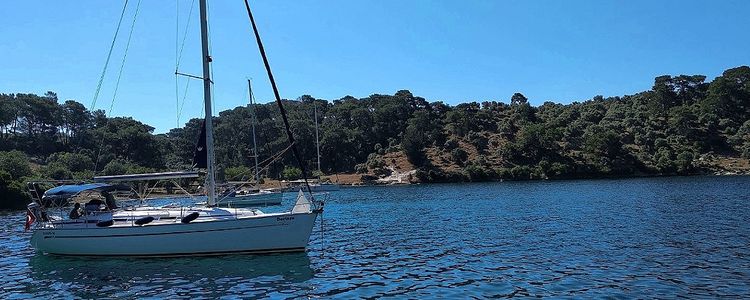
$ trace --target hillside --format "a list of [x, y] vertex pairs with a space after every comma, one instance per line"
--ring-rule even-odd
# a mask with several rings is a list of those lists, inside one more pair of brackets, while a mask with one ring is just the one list
[[[331, 101], [304, 96], [294, 101], [284, 100], [302, 157], [308, 158], [308, 169], [316, 169], [313, 106], [317, 106], [320, 120], [321, 166], [323, 174], [338, 174], [348, 182], [375, 182], [389, 176], [408, 174], [412, 182], [438, 182], [706, 174], [748, 173], [750, 161], [750, 66], [731, 68], [708, 83], [703, 75], [662, 76], [655, 78], [652, 89], [632, 95], [609, 97], [597, 96], [589, 100], [567, 104], [548, 102], [533, 107], [522, 93], [512, 95], [509, 102], [493, 101], [463, 103], [453, 106], [440, 102], [430, 102], [405, 90], [392, 95], [373, 95], [363, 98], [346, 97]], [[86, 180], [97, 174], [114, 174], [189, 169], [202, 120], [194, 119], [164, 134], [153, 134], [154, 128], [131, 118], [109, 117], [101, 110], [91, 111], [72, 99], [61, 103], [54, 92], [41, 96], [30, 94], [0, 94], [0, 193], [3, 207], [17, 207], [25, 201], [22, 182], [34, 178]], [[223, 111], [214, 119], [219, 180], [242, 180], [252, 174], [251, 108], [246, 106]], [[258, 152], [262, 162], [262, 175], [270, 179], [298, 177], [300, 173], [290, 153], [284, 153], [288, 145], [275, 103], [256, 104]]]

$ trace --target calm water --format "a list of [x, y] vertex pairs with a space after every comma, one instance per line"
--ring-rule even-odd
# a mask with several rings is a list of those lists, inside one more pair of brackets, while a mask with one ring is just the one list
[[448, 298], [529, 296], [590, 297], [686, 296], [691, 298], [725, 296], [750, 298], [750, 177], [691, 177], [622, 180], [572, 181], [371, 187], [346, 189], [331, 195], [326, 207], [323, 238], [317, 225], [307, 253], [257, 256], [230, 256], [214, 258], [146, 259], [92, 259], [51, 257], [35, 254], [28, 244], [29, 235], [22, 230], [23, 212], [5, 213], [0, 220], [0, 298], [65, 298], [124, 297], [128, 298], [223, 297], [227, 298], [248, 297], [294, 298], [301, 297], [342, 298], [387, 296], [417, 298], [440, 297]]

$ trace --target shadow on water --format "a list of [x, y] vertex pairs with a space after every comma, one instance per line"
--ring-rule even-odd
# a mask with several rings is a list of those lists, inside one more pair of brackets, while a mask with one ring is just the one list
[[[37, 254], [30, 257], [29, 263], [31, 276], [34, 282], [51, 284], [53, 289], [59, 292], [69, 292], [78, 297], [117, 296], [169, 296], [192, 295], [214, 296], [231, 294], [233, 290], [244, 293], [250, 290], [276, 289], [284, 285], [304, 283], [315, 275], [306, 252], [296, 253], [261, 255], [242, 255], [207, 257], [166, 258], [109, 258], [71, 257]], [[151, 285], [149, 290], [143, 291], [137, 289], [145, 284]]]

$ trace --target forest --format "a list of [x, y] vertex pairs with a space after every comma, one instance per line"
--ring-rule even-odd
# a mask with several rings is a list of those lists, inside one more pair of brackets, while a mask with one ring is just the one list
[[[439, 101], [431, 102], [404, 89], [392, 95], [373, 95], [363, 98], [346, 97], [331, 101], [306, 96], [283, 101], [301, 154], [308, 162], [307, 170], [317, 170], [313, 111], [317, 109], [320, 131], [321, 170], [326, 174], [342, 173], [361, 174], [364, 181], [389, 175], [394, 169], [414, 169], [413, 182], [437, 182], [554, 179], [703, 174], [716, 171], [746, 168], [750, 153], [750, 67], [743, 66], [727, 70], [710, 82], [702, 75], [658, 76], [650, 90], [630, 95], [610, 97], [596, 96], [588, 100], [566, 104], [547, 102], [534, 107], [522, 93], [515, 93], [506, 101], [467, 102], [452, 106]], [[42, 95], [14, 93], [0, 95], [0, 208], [23, 207], [28, 201], [24, 183], [31, 180], [90, 180], [93, 176], [189, 169], [202, 120], [194, 119], [164, 134], [154, 134], [154, 128], [130, 117], [109, 117], [101, 110], [90, 111], [76, 100], [61, 101], [53, 91]], [[222, 111], [214, 119], [218, 179], [223, 180], [247, 180], [254, 161], [251, 126], [253, 109], [257, 118], [258, 159], [264, 163], [263, 177], [293, 179], [301, 175], [290, 152], [277, 105], [272, 102]], [[721, 163], [731, 158], [732, 164]]]

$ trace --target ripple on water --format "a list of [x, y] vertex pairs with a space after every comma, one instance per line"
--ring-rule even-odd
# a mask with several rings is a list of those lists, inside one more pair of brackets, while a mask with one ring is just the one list
[[526, 182], [378, 187], [343, 189], [332, 196], [326, 205], [323, 239], [318, 225], [314, 230], [307, 253], [254, 256], [160, 259], [83, 259], [38, 255], [28, 246], [29, 233], [22, 232], [23, 212], [8, 212], [0, 215], [0, 299], [30, 298], [238, 298], [269, 297], [364, 298], [385, 296], [416, 298], [477, 298], [525, 296], [630, 298], [640, 296], [731, 297], [750, 298], [750, 216], [749, 177], [693, 177], [619, 180]]

